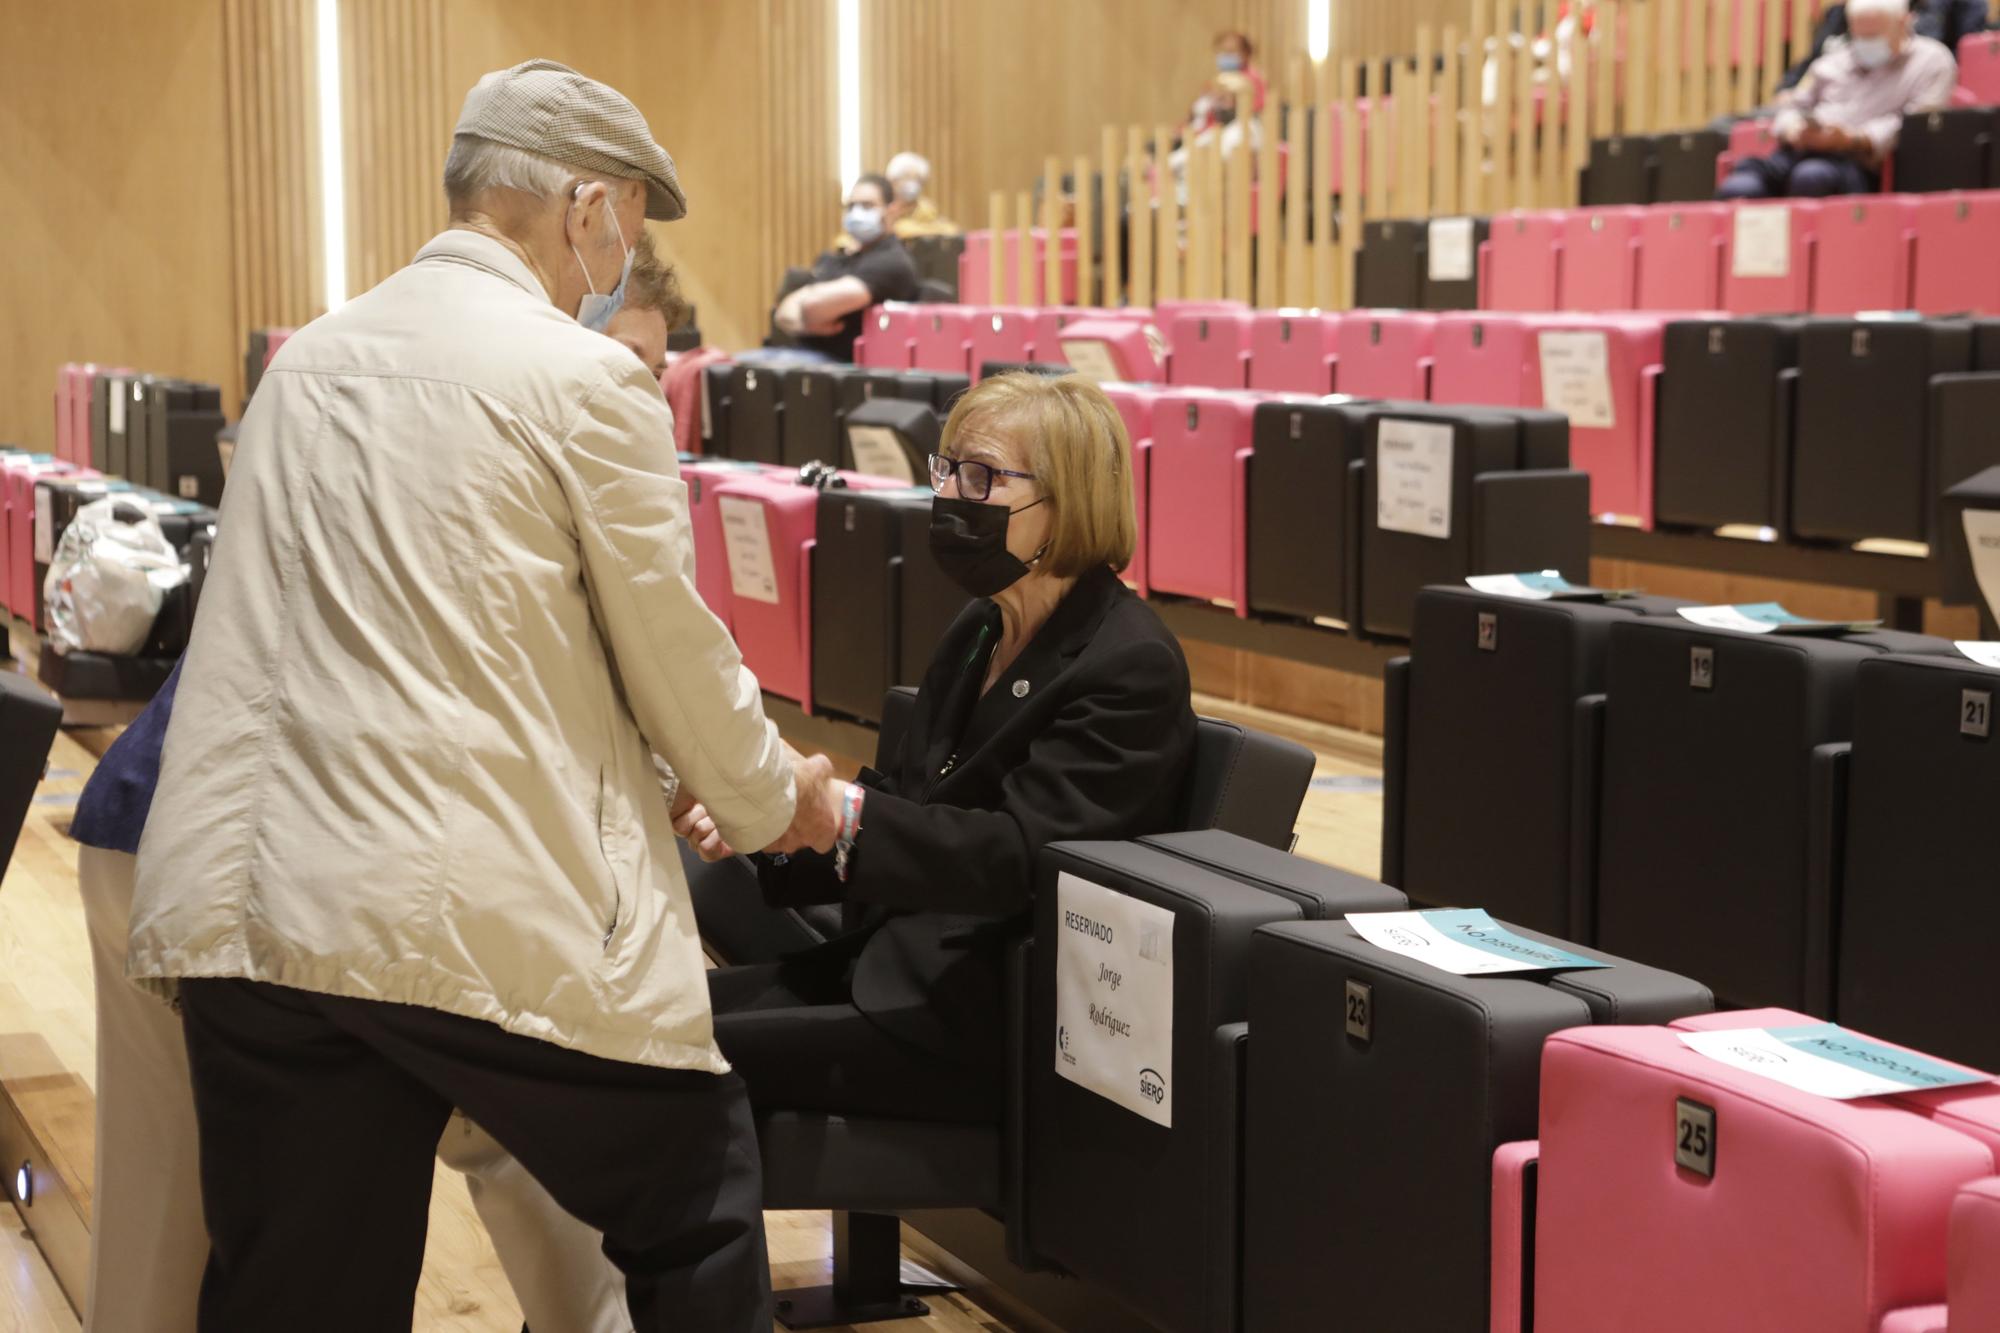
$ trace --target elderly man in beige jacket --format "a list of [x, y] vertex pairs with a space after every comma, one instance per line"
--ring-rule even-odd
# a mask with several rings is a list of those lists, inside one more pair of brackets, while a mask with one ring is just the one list
[[652, 756], [657, 751], [739, 848], [830, 848], [836, 830], [825, 763], [790, 754], [762, 712], [757, 683], [695, 593], [686, 501], [659, 388], [625, 350], [591, 332], [614, 309], [642, 219], [675, 219], [686, 206], [672, 163], [626, 98], [557, 64], [533, 62], [483, 78], [467, 98], [444, 174], [454, 222], [400, 273], [299, 333], [272, 366], [244, 422], [201, 616], [188, 654], [139, 859], [128, 969], [135, 978], [178, 988], [195, 1090], [211, 1256], [200, 1300], [203, 1329], [407, 1329], [423, 1250], [433, 1149], [454, 1105], [492, 1134], [569, 1212], [605, 1233], [605, 1252], [625, 1274], [636, 1329], [767, 1330], [770, 1326], [756, 1147], [742, 1088], [714, 1046], [698, 941]]

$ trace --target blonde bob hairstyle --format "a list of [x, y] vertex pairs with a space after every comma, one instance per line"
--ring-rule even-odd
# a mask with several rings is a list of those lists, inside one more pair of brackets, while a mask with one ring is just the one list
[[988, 378], [959, 397], [943, 428], [939, 453], [957, 458], [960, 441], [971, 438], [1016, 441], [1052, 512], [1049, 543], [1039, 568], [1057, 577], [1075, 577], [1099, 565], [1118, 571], [1130, 563], [1137, 539], [1131, 471], [1131, 445], [1120, 413], [1095, 383], [1076, 374], [1055, 378], [1018, 371]]

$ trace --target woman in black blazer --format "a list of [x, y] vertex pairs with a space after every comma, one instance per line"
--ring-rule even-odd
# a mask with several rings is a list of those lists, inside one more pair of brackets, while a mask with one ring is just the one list
[[[834, 853], [757, 858], [756, 879], [773, 905], [850, 902], [866, 908], [858, 928], [780, 962], [711, 971], [718, 1046], [745, 1079], [756, 1107], [985, 1122], [1000, 1118], [1003, 947], [1026, 929], [1037, 852], [1047, 843], [1076, 839], [1126, 839], [1171, 828], [1196, 735], [1187, 668], [1176, 638], [1116, 577], [1135, 547], [1130, 448], [1118, 411], [1088, 380], [1011, 374], [986, 380], [959, 400], [932, 461], [932, 552], [974, 599], [945, 634], [921, 683], [899, 757], [887, 774], [865, 769], [853, 785], [834, 780], [799, 799], [824, 799], [845, 816], [844, 837]], [[676, 825], [716, 873], [750, 876], [697, 805]]]

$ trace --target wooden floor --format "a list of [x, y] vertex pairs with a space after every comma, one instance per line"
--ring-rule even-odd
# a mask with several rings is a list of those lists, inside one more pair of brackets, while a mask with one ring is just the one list
[[[83, 916], [77, 892], [75, 846], [66, 835], [72, 807], [111, 733], [85, 730], [61, 735], [0, 892], [0, 1035], [33, 1034], [45, 1041], [63, 1067], [94, 1083], [92, 976]], [[1377, 868], [1381, 808], [1379, 739], [1199, 697], [1200, 712], [1229, 717], [1303, 741], [1319, 754], [1316, 777], [1299, 824], [1301, 853], [1371, 875]], [[518, 1333], [522, 1317], [457, 1173], [438, 1169], [415, 1328], [460, 1333]], [[0, 1208], [0, 1333], [78, 1329], [78, 1322], [12, 1207]], [[824, 1213], [770, 1213], [766, 1217], [776, 1285], [782, 1287], [823, 1283], [829, 1267], [829, 1230]], [[1028, 1326], [1003, 1322], [960, 1295], [934, 1300], [930, 1318], [871, 1325], [882, 1333], [985, 1333]], [[89, 1194], [88, 1126], [65, 1154], [83, 1194]]]

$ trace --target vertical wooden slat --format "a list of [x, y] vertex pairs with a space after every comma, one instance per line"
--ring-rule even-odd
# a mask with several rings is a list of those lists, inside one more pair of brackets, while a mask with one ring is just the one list
[[1434, 209], [1433, 172], [1438, 156], [1439, 131], [1436, 125], [1432, 96], [1435, 80], [1434, 70], [1435, 32], [1426, 22], [1417, 28], [1415, 66], [1406, 104], [1411, 114], [1409, 177], [1410, 187], [1405, 203], [1407, 216], [1420, 218], [1429, 217]]
[[1565, 126], [1565, 145], [1567, 149], [1560, 192], [1550, 204], [1572, 206], [1580, 204], [1580, 173], [1587, 159], [1588, 144], [1591, 137], [1591, 114], [1595, 106], [1592, 94], [1592, 45], [1579, 24], [1574, 26], [1566, 39], [1570, 54], [1569, 109]]
[[1329, 192], [1332, 184], [1328, 170], [1332, 157], [1332, 143], [1321, 138], [1315, 154], [1308, 155], [1306, 149], [1311, 108], [1308, 98], [1296, 94], [1286, 113], [1287, 137], [1291, 149], [1286, 170], [1284, 213], [1285, 234], [1281, 304], [1292, 306], [1309, 306], [1313, 301], [1310, 279], [1310, 258], [1307, 246], [1307, 214], [1314, 191]]
[[1694, 119], [1705, 118], [1709, 113], [1709, 52], [1708, 29], [1710, 0], [1685, 0], [1687, 31], [1685, 41], [1686, 61], [1684, 113]]
[[1077, 239], [1077, 303], [1085, 306], [1098, 304], [1095, 294], [1095, 265], [1093, 252], [1096, 235], [1094, 201], [1092, 187], [1093, 164], [1088, 156], [1079, 156], [1074, 160], [1072, 169], [1075, 186], [1075, 231]]
[[1100, 203], [1102, 270], [1102, 304], [1112, 308], [1123, 304], [1124, 285], [1121, 256], [1121, 188], [1120, 131], [1115, 125], [1106, 125], [1101, 131], [1101, 147], [1103, 187]]
[[[1766, 101], [1776, 96], [1779, 84], [1785, 71], [1784, 50], [1784, 30], [1785, 0], [1766, 0], [1764, 5], [1763, 62], [1764, 83], [1759, 91], [1759, 101]], [[1804, 0], [1793, 0], [1794, 4], [1802, 4]], [[1742, 110], [1750, 110], [1748, 104]]]
[[1258, 304], [1253, 286], [1252, 249], [1252, 196], [1258, 165], [1258, 158], [1247, 137], [1236, 145], [1225, 168], [1226, 217], [1226, 295], [1254, 304]]
[[1485, 206], [1494, 213], [1516, 208], [1515, 171], [1515, 135], [1517, 84], [1514, 69], [1517, 59], [1512, 40], [1512, 28], [1507, 20], [1509, 12], [1503, 0], [1495, 0], [1495, 94], [1489, 117], [1489, 130], [1492, 162], [1486, 185]]
[[1256, 203], [1257, 221], [1255, 231], [1256, 305], [1274, 308], [1282, 303], [1282, 266], [1285, 247], [1282, 236], [1280, 203], [1282, 187], [1279, 147], [1280, 129], [1279, 99], [1274, 96], [1268, 99], [1260, 120], [1260, 139], [1256, 162]]
[[1733, 47], [1734, 83], [1733, 103], [1735, 108], [1747, 110], [1758, 104], [1758, 58], [1760, 51], [1757, 26], [1758, 0], [1736, 0], [1738, 7]]
[[1007, 203], [1004, 191], [996, 190], [990, 193], [988, 211], [988, 226], [990, 237], [988, 259], [988, 291], [990, 301], [995, 304], [1018, 303], [1018, 291], [1006, 288], [1004, 258], [1007, 223]]
[[1659, 75], [1655, 117], [1656, 123], [1667, 125], [1684, 124], [1684, 77], [1681, 58], [1682, 45], [1677, 36], [1683, 29], [1686, 20], [1683, 0], [1649, 0], [1655, 21], [1650, 27], [1648, 39], [1655, 42], [1656, 60]]
[[1061, 252], [1062, 210], [1061, 167], [1059, 158], [1051, 155], [1045, 158], [1042, 225], [1046, 232], [1043, 254], [1041, 287], [1035, 304], [1054, 305], [1063, 304]]
[[1789, 63], [1796, 63], [1804, 58], [1811, 48], [1813, 31], [1817, 18], [1817, 5], [1810, 4], [1805, 0], [1792, 0], [1791, 9], [1792, 21], [1790, 35]]
[[1369, 99], [1368, 144], [1363, 172], [1364, 212], [1368, 220], [1387, 216], [1393, 205], [1391, 192], [1394, 173], [1390, 148], [1393, 111], [1390, 98], [1384, 94], [1391, 62], [1384, 61], [1369, 70]]
[[1037, 290], [1039, 284], [1034, 266], [1033, 232], [1035, 224], [1032, 195], [1030, 191], [1021, 191], [1017, 197], [1017, 225], [1014, 273], [1015, 279], [1010, 295], [1011, 303], [1018, 305], [1039, 305]]
[[1129, 224], [1131, 263], [1129, 304], [1150, 308], [1154, 299], [1154, 233], [1156, 222], [1154, 195], [1156, 174], [1146, 154], [1143, 127], [1129, 126], [1127, 137], [1127, 168], [1131, 181], [1131, 207]]
[[[1621, 29], [1628, 44], [1640, 39], [1643, 29], [1640, 19], [1644, 11], [1636, 5], [1620, 5], [1614, 0], [1601, 0], [1590, 40], [1578, 48], [1585, 53], [1590, 66], [1590, 138], [1603, 138], [1616, 133], [1617, 101], [1614, 87], [1620, 71], [1617, 55]], [[1640, 72], [1629, 64], [1625, 72], [1630, 98], [1626, 111], [1627, 122], [1636, 125], [1647, 123], [1647, 111], [1641, 103], [1644, 86]]]
[[1537, 203], [1540, 207], [1555, 207], [1564, 201], [1563, 168], [1566, 161], [1562, 140], [1569, 127], [1567, 87], [1561, 75], [1560, 51], [1556, 47], [1553, 34], [1556, 26], [1552, 10], [1545, 14], [1545, 31], [1552, 35], [1547, 77], [1544, 83], [1544, 103], [1538, 131], [1541, 144], [1540, 173], [1536, 189]]
[[1468, 206], [1460, 204], [1461, 158], [1463, 143], [1463, 127], [1461, 121], [1463, 55], [1457, 26], [1447, 25], [1443, 34], [1443, 59], [1436, 119], [1437, 168], [1434, 174], [1434, 198], [1440, 211], [1449, 214], [1474, 211]]
[[1182, 293], [1183, 258], [1180, 193], [1169, 164], [1172, 130], [1164, 126], [1156, 129], [1154, 136], [1154, 168], [1158, 207], [1154, 252], [1155, 288], [1159, 300], [1178, 300]]
[[[1339, 99], [1339, 121], [1342, 138], [1342, 173], [1339, 185], [1340, 207], [1338, 228], [1333, 225], [1332, 201], [1323, 190], [1315, 201], [1327, 220], [1317, 240], [1320, 254], [1314, 304], [1323, 308], [1346, 308], [1352, 305], [1354, 260], [1363, 228], [1365, 201], [1363, 139], [1358, 92], [1360, 63], [1349, 59], [1340, 66]], [[1329, 109], [1324, 122], [1326, 136], [1331, 139], [1333, 120]]]
[[1489, 212], [1484, 189], [1488, 136], [1489, 114], [1484, 99], [1484, 75], [1491, 24], [1489, 0], [1470, 0], [1471, 26], [1463, 78], [1465, 115], [1462, 161], [1463, 181], [1459, 205], [1465, 212], [1476, 215]]
[[[1534, 206], [1537, 179], [1536, 138], [1538, 119], [1534, 96], [1532, 50], [1525, 46], [1514, 64], [1515, 82], [1513, 111], [1516, 141], [1514, 157], [1516, 171], [1512, 207], [1529, 208]], [[1529, 29], [1525, 36], [1532, 35], [1532, 6], [1525, 6], [1521, 14]]]

